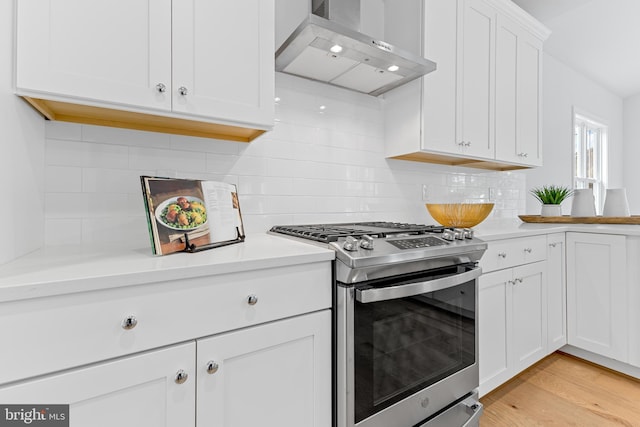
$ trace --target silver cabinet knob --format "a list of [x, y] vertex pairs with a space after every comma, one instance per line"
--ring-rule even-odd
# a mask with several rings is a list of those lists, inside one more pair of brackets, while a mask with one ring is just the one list
[[557, 244], [558, 243], [550, 243], [549, 246], [553, 248], [555, 248]]
[[181, 85], [178, 89], [179, 94], [185, 96], [188, 94], [188, 89], [186, 87], [182, 86]]
[[472, 143], [471, 141], [467, 141], [465, 144], [465, 147], [470, 147]]
[[160, 93], [165, 93], [166, 91], [166, 86], [162, 83], [158, 83], [156, 86], [156, 90]]
[[532, 251], [532, 249], [530, 248], [526, 248], [525, 247], [524, 252], [529, 253], [533, 252]]
[[457, 144], [457, 145], [461, 147], [464, 147], [466, 145], [465, 141], [462, 141]]
[[214, 374], [218, 371], [219, 367], [219, 366], [215, 361], [211, 360], [207, 362], [206, 366], [206, 370], [208, 374]]
[[131, 315], [129, 316], [128, 316], [122, 321], [121, 325], [123, 329], [128, 330], [135, 328], [138, 322], [135, 316]]
[[175, 382], [178, 384], [182, 384], [186, 382], [188, 378], [188, 374], [183, 370], [181, 369], [182, 370], [178, 370], [175, 376]]
[[497, 257], [506, 258], [507, 256], [507, 254], [505, 252], [501, 252], [497, 254], [499, 256]]
[[524, 152], [520, 153], [517, 154], [519, 155], [517, 156], [526, 158], [528, 157], [528, 153]]
[[258, 300], [258, 298], [256, 295], [252, 294], [247, 297], [247, 303], [252, 306], [257, 304]]

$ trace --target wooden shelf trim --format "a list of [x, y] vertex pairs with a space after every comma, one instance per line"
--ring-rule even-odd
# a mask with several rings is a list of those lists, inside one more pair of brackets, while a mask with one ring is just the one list
[[587, 224], [640, 224], [640, 215], [634, 215], [627, 217], [605, 217], [601, 216], [589, 217], [574, 217], [566, 215], [565, 216], [543, 217], [539, 215], [519, 215], [519, 217], [523, 222], [534, 223], [567, 223], [580, 224], [578, 223]]
[[26, 101], [48, 120], [52, 120], [77, 123], [173, 134], [243, 142], [250, 142], [257, 137], [263, 134], [266, 130], [248, 128], [172, 117], [104, 108], [23, 96]]
[[393, 156], [388, 158], [395, 159], [447, 165], [498, 171], [505, 171], [525, 169], [530, 168], [529, 166], [501, 163], [497, 161], [466, 158], [436, 153], [418, 152], [404, 155]]

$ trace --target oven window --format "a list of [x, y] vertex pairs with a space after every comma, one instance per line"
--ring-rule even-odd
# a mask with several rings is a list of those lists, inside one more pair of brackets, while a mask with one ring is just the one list
[[355, 416], [356, 423], [424, 388], [429, 386], [475, 363], [475, 280], [460, 285], [434, 292], [398, 299], [369, 303], [355, 303], [354, 324]]

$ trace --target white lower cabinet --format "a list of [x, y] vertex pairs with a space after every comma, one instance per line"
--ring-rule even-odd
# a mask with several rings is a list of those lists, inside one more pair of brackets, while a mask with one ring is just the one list
[[197, 352], [198, 375], [197, 380], [197, 427], [232, 426], [322, 427], [331, 425], [331, 375], [330, 310], [321, 312], [199, 340]]
[[183, 344], [72, 370], [0, 388], [0, 401], [4, 404], [69, 404], [70, 425], [100, 427], [188, 427], [251, 427], [259, 425], [286, 427], [328, 427], [331, 423], [331, 350], [330, 309], [201, 339]]
[[566, 307], [567, 303], [566, 292], [566, 267], [565, 254], [566, 250], [565, 233], [555, 233], [547, 236], [547, 315], [548, 323], [547, 334], [548, 338], [547, 342], [549, 354], [567, 344], [567, 332]]
[[626, 253], [626, 236], [614, 235], [568, 232], [567, 237], [567, 302], [568, 344], [622, 362], [628, 362], [627, 260]]
[[479, 300], [480, 394], [484, 395], [516, 374], [547, 355], [547, 341], [546, 262], [543, 261], [497, 271], [482, 275], [479, 282]]
[[0, 404], [70, 404], [70, 426], [113, 427], [251, 427], [259, 425], [285, 427], [329, 427], [331, 422], [331, 268], [329, 261], [308, 263], [141, 285], [0, 303], [0, 342], [12, 344], [0, 353]]
[[508, 349], [508, 338], [511, 334], [512, 312], [510, 308], [512, 296], [512, 271], [510, 269], [482, 275], [479, 280], [479, 365], [480, 387], [481, 394], [485, 394], [511, 377]]
[[512, 331], [513, 349], [512, 353], [515, 371], [521, 371], [547, 355], [547, 299], [546, 262], [540, 262], [514, 268], [512, 308], [513, 312], [513, 326]]
[[[193, 426], [195, 418], [194, 408], [196, 396], [195, 378], [195, 342], [183, 344], [56, 374], [0, 388], [0, 401], [4, 404], [69, 404], [69, 420], [71, 426], [112, 427], [156, 427], [160, 426], [173, 427]], [[47, 357], [45, 350], [41, 357]]]

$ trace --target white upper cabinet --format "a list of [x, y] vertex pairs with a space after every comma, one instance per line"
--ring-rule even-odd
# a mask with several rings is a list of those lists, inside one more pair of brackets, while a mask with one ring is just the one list
[[[540, 82], [542, 41], [548, 36], [548, 30], [508, 0], [424, 0], [422, 10], [422, 31], [414, 31], [414, 37], [422, 38], [421, 54], [437, 64], [437, 70], [419, 79], [385, 94], [385, 137], [387, 157], [400, 159], [502, 170], [517, 169], [541, 164], [540, 129], [541, 86]], [[406, 27], [386, 27], [385, 37], [392, 43], [406, 39]], [[394, 5], [399, 8], [407, 8], [406, 1], [395, 0]]]
[[171, 0], [127, 0], [99, 1], [73, 0], [55, 1], [18, 1], [17, 66], [16, 83], [18, 90], [38, 92], [46, 95], [69, 96], [93, 102], [106, 102], [164, 110], [171, 110], [170, 90], [162, 94], [156, 90], [156, 85], [163, 84], [170, 89], [171, 75]]
[[492, 94], [495, 69], [494, 63], [495, 11], [481, 0], [465, 0], [464, 5], [463, 20], [461, 26], [463, 33], [458, 35], [462, 45], [458, 47], [459, 74], [458, 79], [457, 102], [458, 115], [457, 125], [459, 138], [455, 141], [464, 155], [490, 159], [493, 158], [493, 130], [494, 98]]
[[541, 134], [541, 106], [540, 97], [541, 91], [542, 41], [506, 17], [500, 15], [497, 22], [496, 55], [496, 137], [495, 143], [497, 160], [535, 166], [542, 166]]
[[51, 119], [248, 141], [272, 127], [274, 119], [274, 0], [209, 1], [199, 0], [115, 0], [107, 2], [94, 0], [17, 0], [16, 30], [16, 93], [24, 97], [45, 116]]
[[227, 120], [272, 125], [274, 118], [274, 5], [272, 0], [244, 0], [240, 1], [216, 0], [173, 0], [173, 75], [172, 79], [173, 95], [173, 110], [181, 113], [220, 118]]

